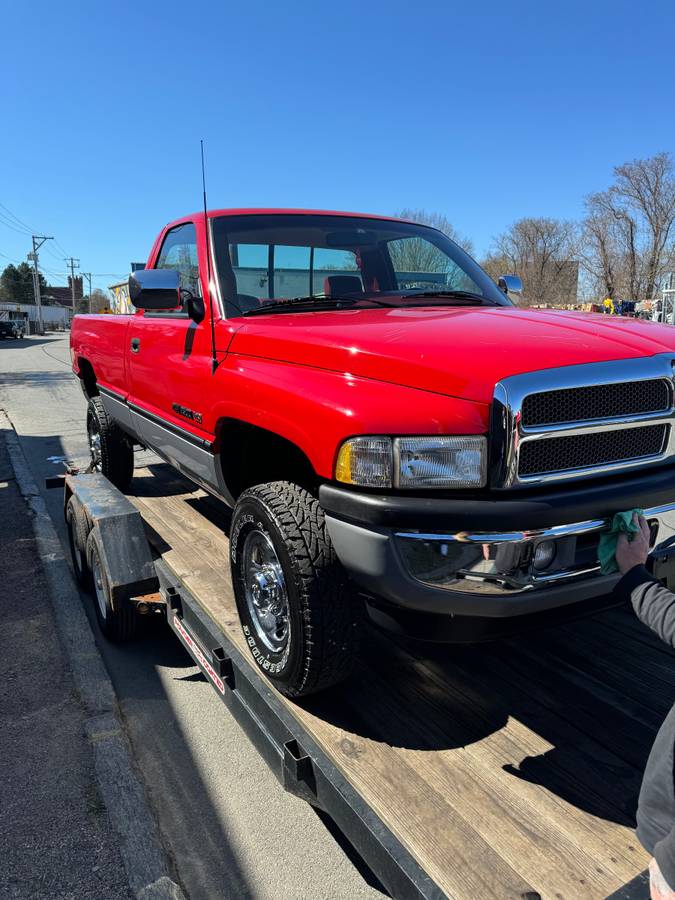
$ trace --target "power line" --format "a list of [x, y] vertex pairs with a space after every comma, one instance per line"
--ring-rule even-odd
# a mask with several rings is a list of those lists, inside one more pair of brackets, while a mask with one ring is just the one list
[[19, 234], [25, 235], [27, 236], [31, 234], [31, 232], [22, 228], [17, 227], [11, 220], [4, 218], [0, 213], [0, 223], [9, 229]]
[[[31, 237], [35, 230], [31, 228], [4, 204], [0, 202], [0, 209], [6, 212], [0, 212], [0, 224], [20, 234], [24, 234]], [[51, 238], [64, 256], [69, 256], [64, 247], [55, 238]], [[62, 258], [55, 254], [51, 247], [47, 246], [46, 250], [52, 257], [60, 262]]]
[[[56, 260], [60, 262], [63, 261], [63, 257], [49, 247], [47, 249], [51, 256]], [[65, 253], [65, 250], [60, 252]]]
[[27, 229], [30, 232], [35, 231], [17, 216], [4, 204], [0, 203], [0, 207], [5, 210], [6, 213], [20, 225]]

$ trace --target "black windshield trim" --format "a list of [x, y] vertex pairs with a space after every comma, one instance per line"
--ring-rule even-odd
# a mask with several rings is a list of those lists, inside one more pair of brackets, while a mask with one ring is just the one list
[[430, 290], [407, 292], [401, 295], [403, 300], [427, 298], [431, 299], [436, 298], [440, 300], [450, 299], [468, 302], [475, 302], [482, 305], [498, 305], [486, 296], [474, 292], [459, 290], [441, 290]]
[[265, 304], [258, 308], [251, 309], [241, 314], [245, 316], [266, 314], [268, 312], [283, 311], [291, 306], [291, 311], [299, 311], [296, 307], [305, 307], [310, 310], [323, 306], [328, 309], [334, 309], [351, 308], [359, 303], [371, 303], [377, 306], [391, 308], [398, 308], [397, 304], [387, 303], [378, 299], [369, 297], [345, 297], [339, 296], [325, 297], [309, 295], [305, 297], [297, 297]]

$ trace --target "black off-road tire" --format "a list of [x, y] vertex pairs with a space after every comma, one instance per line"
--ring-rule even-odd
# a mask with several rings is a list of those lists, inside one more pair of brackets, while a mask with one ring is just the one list
[[122, 491], [127, 489], [133, 476], [134, 462], [133, 446], [130, 440], [124, 433], [109, 417], [99, 396], [89, 399], [87, 414], [87, 430], [91, 448], [91, 435], [94, 428], [100, 436], [100, 461], [97, 468], [92, 453], [92, 463], [97, 471], [102, 472], [112, 484]]
[[[244, 636], [255, 661], [280, 691], [287, 696], [297, 698], [321, 691], [344, 680], [352, 671], [358, 650], [361, 628], [361, 606], [345, 571], [337, 558], [326, 529], [324, 514], [316, 498], [303, 488], [288, 482], [275, 482], [249, 488], [241, 495], [234, 510], [230, 535], [230, 552], [233, 586]], [[274, 653], [259, 640], [246, 599], [243, 565], [243, 550], [247, 535], [253, 530], [258, 530], [271, 540], [284, 575], [289, 613], [288, 641], [282, 652]]]
[[71, 496], [66, 507], [65, 516], [68, 532], [70, 554], [74, 573], [79, 584], [86, 590], [91, 590], [91, 575], [87, 558], [87, 543], [89, 528], [84, 509], [75, 496]]
[[96, 533], [92, 531], [89, 535], [87, 543], [87, 559], [91, 574], [92, 591], [94, 602], [94, 608], [99, 627], [106, 638], [115, 643], [123, 643], [133, 640], [139, 634], [142, 624], [139, 615], [130, 603], [120, 602], [113, 607], [109, 585], [105, 568], [102, 563], [102, 558]]

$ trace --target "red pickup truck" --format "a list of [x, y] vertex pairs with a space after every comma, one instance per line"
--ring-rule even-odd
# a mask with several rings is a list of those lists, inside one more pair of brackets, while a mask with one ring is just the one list
[[161, 230], [144, 269], [129, 276], [134, 315], [76, 316], [71, 338], [73, 368], [89, 401], [87, 423], [93, 465], [124, 490], [133, 475], [133, 445], [145, 446], [233, 508], [230, 541], [233, 584], [243, 630], [255, 660], [284, 693], [299, 697], [344, 678], [354, 660], [364, 609], [380, 625], [435, 640], [467, 640], [491, 635], [500, 621], [605, 596], [617, 578], [600, 572], [597, 555], [598, 537], [615, 511], [642, 506], [655, 528], [675, 506], [674, 329], [642, 321], [515, 307], [508, 296], [519, 280], [507, 275], [497, 285], [454, 243], [433, 228], [395, 219], [330, 212], [286, 210], [224, 210], [184, 217]]

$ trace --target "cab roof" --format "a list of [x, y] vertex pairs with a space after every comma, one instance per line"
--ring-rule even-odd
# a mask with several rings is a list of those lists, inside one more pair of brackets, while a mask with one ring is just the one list
[[[350, 217], [399, 222], [408, 222], [421, 225], [399, 217], [365, 213], [329, 210], [288, 208], [226, 208], [207, 210], [208, 219], [227, 216], [258, 215], [310, 215], [327, 216]], [[203, 210], [182, 217], [169, 224], [174, 225], [187, 220], [191, 220], [203, 215]]]

